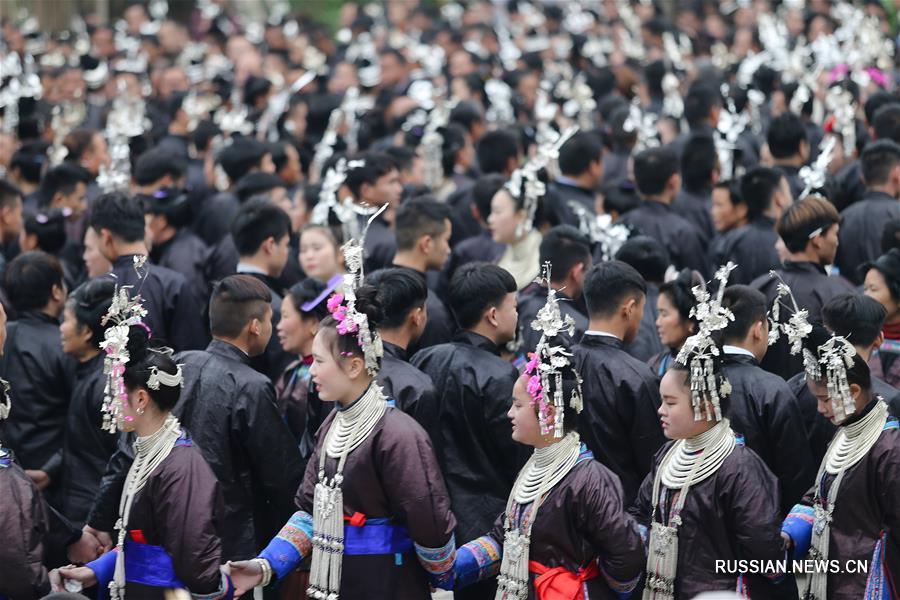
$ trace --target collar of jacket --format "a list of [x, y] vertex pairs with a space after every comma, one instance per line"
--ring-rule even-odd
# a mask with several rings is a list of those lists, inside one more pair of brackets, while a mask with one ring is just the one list
[[723, 353], [723, 361], [726, 365], [731, 364], [745, 364], [755, 366], [759, 366], [759, 362], [754, 357], [743, 354]]
[[396, 358], [405, 362], [408, 360], [407, 351], [399, 346], [385, 341], [383, 341], [383, 347], [385, 355], [388, 355], [392, 357]]
[[873, 190], [866, 190], [861, 200], [862, 201], [868, 201], [889, 202], [896, 203], [898, 200], [889, 194], [885, 192]]
[[[113, 269], [120, 268], [129, 267], [133, 267], [134, 263], [134, 256], [143, 256], [139, 254], [125, 254], [117, 257], [112, 263]], [[148, 261], [149, 263], [149, 256]]]
[[784, 261], [782, 271], [787, 272], [795, 272], [816, 273], [827, 276], [827, 273], [824, 267], [816, 263], [808, 261], [791, 261], [787, 260]]
[[500, 347], [486, 337], [471, 331], [460, 331], [454, 336], [453, 341], [473, 346], [491, 353], [500, 357]]
[[238, 361], [246, 365], [250, 364], [250, 356], [246, 354], [243, 350], [232, 344], [223, 340], [217, 339], [213, 339], [207, 347], [206, 351], [212, 354]]
[[580, 344], [586, 347], [601, 347], [606, 346], [615, 348], [620, 350], [624, 348], [624, 342], [617, 338], [605, 335], [585, 334], [582, 338]]

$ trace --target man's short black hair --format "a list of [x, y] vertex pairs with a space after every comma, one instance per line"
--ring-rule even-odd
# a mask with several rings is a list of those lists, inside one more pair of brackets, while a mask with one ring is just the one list
[[483, 175], [477, 179], [472, 189], [473, 200], [476, 207], [482, 220], [486, 221], [491, 211], [491, 203], [494, 195], [504, 186], [506, 179], [503, 175], [494, 173], [494, 174]]
[[480, 262], [466, 263], [457, 269], [450, 281], [448, 297], [449, 305], [460, 327], [464, 329], [470, 329], [479, 324], [486, 310], [500, 305], [508, 294], [517, 292], [516, 281], [511, 274], [497, 265]]
[[265, 317], [267, 308], [272, 300], [272, 296], [268, 287], [262, 281], [252, 276], [239, 274], [226, 277], [214, 285], [211, 296], [209, 312], [211, 333], [215, 337], [221, 337], [231, 339], [237, 338], [248, 323], [255, 318], [261, 320]]
[[888, 252], [891, 248], [900, 248], [900, 219], [893, 219], [885, 223], [882, 231], [881, 244], [881, 252], [884, 253]]
[[875, 115], [879, 109], [888, 104], [900, 102], [900, 100], [893, 94], [884, 90], [879, 90], [868, 97], [863, 107], [866, 122], [871, 126], [874, 121]]
[[24, 228], [26, 235], [34, 235], [37, 239], [37, 248], [53, 255], [58, 255], [59, 251], [64, 247], [67, 240], [66, 225], [66, 217], [61, 209], [52, 209], [36, 213], [27, 213], [24, 219]]
[[290, 234], [291, 228], [290, 217], [280, 208], [267, 199], [261, 198], [250, 200], [242, 205], [232, 224], [231, 231], [235, 245], [240, 256], [252, 256], [257, 253], [265, 240], [271, 237], [277, 242]]
[[182, 157], [165, 147], [157, 147], [149, 150], [140, 155], [136, 162], [133, 177], [137, 184], [143, 186], [153, 184], [167, 175], [172, 178], [173, 184], [184, 176], [186, 169], [186, 162]]
[[654, 196], [663, 192], [670, 178], [678, 172], [679, 166], [678, 156], [673, 149], [666, 147], [658, 147], [645, 150], [635, 155], [633, 168], [635, 183], [639, 193], [644, 196]]
[[22, 194], [18, 187], [3, 179], [0, 179], [0, 208], [13, 207], [17, 202], [22, 200]]
[[894, 102], [880, 107], [876, 112], [872, 126], [876, 140], [891, 140], [896, 142], [900, 142], [900, 103]]
[[42, 310], [51, 300], [53, 286], [64, 287], [64, 276], [62, 268], [57, 258], [43, 251], [36, 250], [21, 254], [11, 261], [5, 271], [5, 288], [11, 305], [19, 312]]
[[845, 293], [834, 297], [826, 303], [822, 310], [822, 315], [824, 326], [837, 335], [845, 337], [853, 344], [865, 347], [871, 346], [881, 333], [888, 312], [881, 303], [866, 295], [855, 293]]
[[685, 98], [684, 105], [684, 116], [690, 127], [695, 127], [704, 123], [705, 120], [709, 118], [713, 108], [721, 106], [721, 97], [718, 91], [711, 85], [701, 82], [695, 82], [690, 88]]
[[451, 214], [450, 207], [430, 196], [420, 196], [407, 201], [401, 205], [396, 214], [395, 225], [395, 233], [397, 250], [412, 250], [419, 239], [424, 236], [438, 237], [446, 231]]
[[517, 159], [519, 155], [519, 144], [516, 134], [506, 130], [497, 130], [486, 133], [476, 144], [476, 155], [479, 166], [483, 174], [503, 173], [509, 164], [510, 159]]
[[396, 166], [399, 171], [408, 171], [413, 168], [416, 155], [416, 151], [412, 148], [405, 146], [392, 146], [384, 150], [386, 154], [392, 158]]
[[591, 163], [602, 161], [603, 144], [599, 136], [595, 131], [581, 131], [574, 135], [562, 145], [559, 152], [558, 165], [562, 174], [566, 176], [578, 176], [586, 172], [589, 168]]
[[357, 157], [364, 162], [363, 166], [354, 168], [348, 168], [347, 174], [345, 182], [356, 199], [360, 198], [361, 190], [363, 184], [375, 185], [378, 179], [394, 171], [398, 170], [396, 163], [389, 155], [382, 153], [370, 152]]
[[145, 232], [145, 224], [143, 203], [139, 198], [130, 196], [121, 192], [111, 192], [99, 196], [93, 203], [90, 216], [90, 225], [98, 234], [102, 229], [106, 229], [115, 237], [127, 243], [131, 243], [144, 240]]
[[541, 265], [549, 261], [552, 265], [551, 277], [555, 281], [562, 281], [576, 264], [583, 263], [588, 269], [592, 261], [591, 254], [590, 239], [576, 228], [570, 225], [559, 225], [552, 228], [544, 234], [539, 251], [539, 261]]
[[785, 112], [772, 120], [767, 135], [767, 144], [772, 155], [776, 159], [787, 159], [799, 154], [802, 143], [807, 142], [807, 134], [806, 129], [800, 117], [790, 112]]
[[740, 181], [740, 193], [748, 208], [748, 218], [752, 220], [764, 214], [772, 205], [773, 198], [780, 185], [783, 175], [779, 170], [770, 167], [756, 166], [743, 175]]
[[670, 256], [665, 246], [657, 239], [647, 236], [636, 236], [623, 243], [614, 258], [628, 264], [635, 268], [646, 282], [661, 284], [665, 279], [665, 275], [671, 263]]
[[260, 194], [265, 194], [277, 188], [283, 188], [287, 189], [287, 184], [277, 175], [270, 173], [260, 171], [247, 174], [238, 181], [234, 191], [242, 203], [253, 196]]
[[754, 288], [746, 285], [734, 285], [726, 288], [723, 295], [722, 305], [730, 309], [734, 316], [734, 320], [729, 322], [721, 334], [722, 343], [727, 344], [731, 342], [741, 342], [745, 339], [753, 325], [760, 321], [765, 321], [767, 317], [767, 306], [765, 294]]
[[382, 307], [385, 316], [380, 325], [380, 329], [395, 329], [403, 326], [412, 310], [423, 307], [426, 303], [428, 292], [425, 280], [422, 276], [411, 269], [394, 267], [379, 270], [372, 273], [366, 277], [366, 283], [378, 289], [377, 297]]
[[617, 260], [594, 264], [588, 272], [585, 278], [583, 292], [590, 316], [608, 317], [612, 316], [625, 300], [633, 298], [638, 301], [646, 295], [647, 290], [646, 283], [637, 270], [627, 263]]
[[467, 132], [471, 133], [474, 126], [484, 121], [484, 117], [482, 111], [475, 102], [468, 101], [460, 102], [451, 110], [450, 118], [450, 122], [460, 124]]
[[22, 178], [30, 183], [37, 184], [40, 182], [42, 169], [47, 160], [46, 154], [47, 144], [44, 142], [29, 142], [21, 146], [12, 156], [10, 164], [10, 170], [17, 170]]
[[900, 144], [892, 140], [887, 139], [876, 141], [866, 146], [862, 153], [861, 160], [861, 170], [864, 183], [869, 187], [886, 183], [893, 168], [900, 165]]
[[715, 143], [711, 136], [704, 134], [695, 134], [690, 137], [686, 143], [682, 152], [680, 164], [682, 179], [682, 184], [685, 189], [692, 192], [699, 192], [709, 188], [713, 182], [713, 174], [718, 165], [718, 155], [715, 147]]
[[87, 185], [91, 177], [86, 170], [79, 166], [72, 163], [64, 162], [46, 172], [42, 178], [38, 194], [41, 206], [49, 206], [56, 194], [61, 193], [65, 195], [71, 194], [76, 188], [79, 183]]
[[260, 167], [264, 157], [268, 152], [267, 146], [256, 140], [245, 136], [234, 139], [232, 143], [221, 150], [217, 157], [217, 161], [222, 167], [231, 182], [236, 182], [253, 169]]
[[466, 132], [464, 128], [457, 124], [451, 123], [445, 127], [440, 128], [439, 132], [442, 137], [442, 154], [441, 158], [442, 170], [445, 177], [451, 177], [454, 173], [459, 153], [465, 148], [466, 142]]
[[783, 241], [789, 252], [795, 253], [804, 251], [817, 230], [823, 235], [829, 229], [834, 225], [840, 223], [840, 215], [832, 203], [820, 197], [809, 196], [790, 205], [779, 219], [776, 225], [776, 230]]

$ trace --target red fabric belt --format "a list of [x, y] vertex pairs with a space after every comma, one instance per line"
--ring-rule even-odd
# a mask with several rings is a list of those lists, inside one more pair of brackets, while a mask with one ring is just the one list
[[588, 566], [574, 573], [563, 567], [549, 568], [535, 561], [529, 561], [529, 571], [537, 576], [534, 582], [535, 591], [538, 600], [583, 600], [583, 583], [599, 576], [600, 572], [596, 561], [592, 561]]

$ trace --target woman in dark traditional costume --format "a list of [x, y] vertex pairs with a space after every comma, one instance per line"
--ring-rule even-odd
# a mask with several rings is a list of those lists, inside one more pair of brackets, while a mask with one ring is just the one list
[[462, 546], [457, 553], [453, 579], [435, 583], [447, 588], [460, 588], [500, 572], [496, 599], [574, 600], [618, 597], [631, 592], [639, 581], [645, 557], [637, 523], [622, 510], [622, 489], [617, 477], [597, 461], [579, 438], [576, 419], [582, 407], [580, 377], [569, 362], [571, 355], [560, 332], [575, 327], [571, 317], [561, 315], [555, 290], [549, 289], [547, 302], [532, 325], [543, 333], [537, 348], [514, 389], [514, 401], [509, 413], [513, 426], [513, 439], [536, 449], [520, 472], [509, 497], [506, 511], [500, 515], [492, 531]]
[[810, 573], [798, 579], [802, 598], [810, 600], [840, 599], [893, 600], [900, 598], [900, 491], [900, 431], [897, 420], [889, 415], [886, 403], [872, 391], [870, 370], [849, 340], [840, 336], [831, 336], [822, 327], [816, 327], [804, 343], [807, 384], [817, 400], [819, 412], [838, 427], [819, 469], [815, 485], [784, 520], [783, 531], [792, 546], [795, 559], [836, 560], [843, 570], [847, 562], [856, 560], [868, 563], [868, 571], [832, 573], [826, 571]]
[[694, 286], [703, 284], [701, 277], [698, 273], [685, 268], [678, 274], [677, 278], [660, 286], [657, 298], [657, 318], [655, 323], [661, 343], [667, 348], [647, 361], [651, 369], [660, 379], [675, 359], [687, 338], [697, 332], [697, 319], [690, 314], [696, 302], [691, 290]]
[[171, 412], [178, 399], [183, 379], [181, 367], [175, 364], [168, 349], [150, 347], [148, 330], [141, 321], [144, 311], [139, 303], [128, 299], [125, 289], [117, 291], [105, 320], [108, 324], [102, 345], [107, 356], [104, 370], [107, 375], [103, 427], [110, 431], [135, 431], [135, 459], [128, 472], [120, 502], [117, 547], [84, 567], [63, 567], [51, 575], [56, 589], [61, 592], [63, 580], [69, 588], [72, 581], [88, 586], [97, 585], [100, 598], [163, 599], [166, 589], [186, 589], [196, 598], [229, 600], [235, 591], [228, 577], [220, 572], [221, 546], [216, 517], [222, 504], [218, 484], [210, 468]]
[[227, 563], [238, 593], [284, 578], [311, 554], [309, 597], [331, 600], [381, 598], [426, 600], [430, 598], [429, 575], [440, 577], [450, 571], [455, 544], [453, 533], [456, 523], [429, 436], [413, 418], [392, 406], [376, 381], [383, 347], [376, 328], [382, 316], [376, 297], [377, 290], [370, 286], [357, 287], [362, 279], [362, 244], [352, 241], [345, 248], [349, 273], [344, 285], [344, 295], [334, 295], [327, 303], [332, 314], [322, 322], [313, 344], [311, 374], [321, 400], [339, 404], [324, 421], [296, 499], [298, 510], [257, 559]]
[[649, 542], [646, 579], [643, 595], [644, 600], [666, 600], [691, 598], [704, 591], [736, 591], [743, 597], [765, 598], [771, 584], [768, 578], [718, 571], [717, 560], [775, 560], [784, 558], [779, 531], [779, 512], [776, 480], [761, 459], [736, 436], [729, 426], [726, 398], [730, 392], [730, 384], [721, 374], [717, 362], [720, 351], [711, 338], [712, 333], [724, 328], [732, 316], [720, 303], [731, 265], [718, 271], [719, 294], [711, 298], [705, 290], [697, 288], [699, 332], [687, 340], [673, 365], [662, 378], [660, 387], [662, 402], [659, 413], [665, 435], [671, 440], [657, 454], [653, 469], [644, 481], [631, 511], [648, 530]]

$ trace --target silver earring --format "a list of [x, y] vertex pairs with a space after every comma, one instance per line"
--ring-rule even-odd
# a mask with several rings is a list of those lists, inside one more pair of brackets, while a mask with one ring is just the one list
[[138, 415], [143, 415], [145, 411], [143, 408], [138, 408], [136, 411]]

